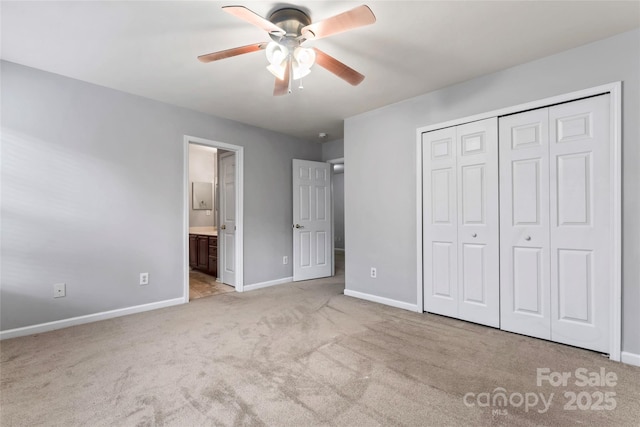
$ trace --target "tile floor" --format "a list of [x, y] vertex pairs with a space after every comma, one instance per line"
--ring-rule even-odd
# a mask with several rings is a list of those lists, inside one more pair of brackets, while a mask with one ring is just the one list
[[[192, 269], [189, 274], [190, 283], [189, 296], [189, 301], [201, 298], [235, 291], [235, 288], [231, 286], [217, 282], [215, 277]], [[345, 260], [345, 253], [342, 251], [336, 251], [335, 256], [335, 276], [344, 276]]]
[[193, 270], [189, 272], [189, 301], [204, 297], [235, 291], [234, 287], [224, 284], [216, 282], [216, 278], [212, 276], [198, 271]]

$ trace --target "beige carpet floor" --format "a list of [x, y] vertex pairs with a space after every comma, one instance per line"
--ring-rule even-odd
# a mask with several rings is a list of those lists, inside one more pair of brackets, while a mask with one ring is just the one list
[[[508, 333], [439, 316], [414, 313], [344, 296], [343, 277], [281, 285], [245, 293], [225, 293], [183, 305], [1, 342], [1, 426], [216, 426], [295, 426], [318, 425], [354, 426], [507, 425], [545, 425], [640, 426], [640, 368], [615, 363], [596, 353]], [[536, 385], [537, 368], [572, 374], [566, 386]], [[609, 372], [609, 385], [576, 385], [576, 369], [582, 368], [592, 375]], [[503, 391], [509, 399], [504, 407], [493, 397]], [[546, 412], [542, 399], [550, 403]], [[572, 404], [572, 392], [579, 399]], [[611, 375], [618, 377], [613, 386]]]

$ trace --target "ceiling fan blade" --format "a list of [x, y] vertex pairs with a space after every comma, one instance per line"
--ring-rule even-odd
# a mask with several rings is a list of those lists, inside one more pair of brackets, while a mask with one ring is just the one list
[[288, 84], [283, 80], [276, 78], [275, 80], [275, 84], [273, 94], [273, 96], [279, 96], [286, 95], [288, 91]]
[[337, 76], [354, 86], [359, 85], [364, 79], [366, 77], [333, 57], [316, 48], [313, 48], [316, 53], [316, 64], [326, 69]]
[[349, 11], [339, 14], [327, 19], [306, 26], [301, 29], [301, 34], [305, 39], [314, 40], [329, 36], [356, 28], [372, 24], [376, 21], [376, 17], [368, 6], [362, 5]]
[[237, 17], [270, 33], [274, 33], [284, 35], [286, 32], [268, 20], [258, 15], [244, 6], [225, 6], [221, 8], [226, 12]]
[[291, 76], [290, 72], [291, 68], [291, 59], [289, 58], [286, 65], [284, 76], [283, 80], [276, 78], [275, 83], [273, 95], [276, 96], [280, 96], [285, 95], [291, 92], [290, 87], [290, 80]]
[[267, 43], [258, 43], [235, 48], [225, 50], [203, 55], [198, 56], [198, 60], [204, 63], [212, 62], [218, 60], [253, 52], [266, 48]]

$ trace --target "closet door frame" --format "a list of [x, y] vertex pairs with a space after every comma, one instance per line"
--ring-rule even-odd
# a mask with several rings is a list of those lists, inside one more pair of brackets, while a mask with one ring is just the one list
[[424, 313], [423, 248], [423, 199], [422, 176], [423, 166], [422, 137], [423, 133], [467, 123], [550, 106], [556, 104], [568, 102], [584, 98], [608, 93], [611, 97], [610, 110], [610, 177], [611, 183], [610, 206], [610, 215], [612, 223], [610, 263], [611, 267], [610, 310], [610, 331], [609, 358], [614, 361], [620, 361], [621, 353], [621, 320], [622, 236], [621, 232], [622, 224], [622, 176], [621, 172], [622, 104], [622, 82], [618, 81], [607, 84], [534, 101], [484, 113], [418, 128], [416, 134], [416, 224], [418, 237], [416, 246], [417, 302], [417, 312]]

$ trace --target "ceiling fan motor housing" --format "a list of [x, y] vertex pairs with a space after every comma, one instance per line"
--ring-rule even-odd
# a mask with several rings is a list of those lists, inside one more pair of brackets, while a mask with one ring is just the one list
[[[269, 20], [278, 27], [285, 31], [285, 38], [296, 38], [300, 36], [302, 28], [311, 24], [311, 20], [309, 16], [300, 10], [292, 8], [285, 8], [276, 11], [271, 14]], [[279, 35], [271, 33], [271, 37], [276, 41], [280, 41]]]

